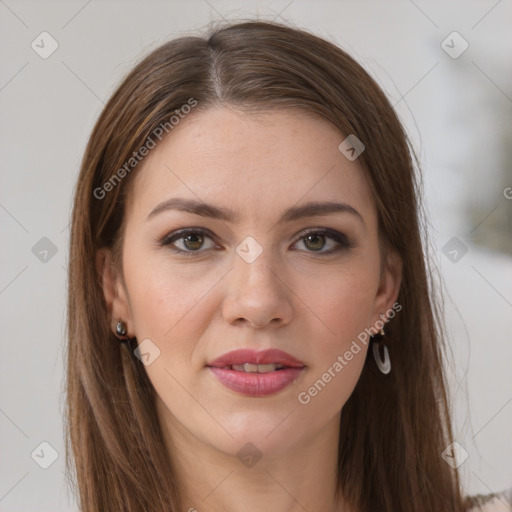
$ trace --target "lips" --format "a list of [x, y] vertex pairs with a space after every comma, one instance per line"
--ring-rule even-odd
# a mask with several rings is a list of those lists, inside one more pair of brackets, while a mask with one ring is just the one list
[[224, 386], [233, 391], [253, 397], [260, 397], [276, 393], [296, 381], [305, 368], [304, 363], [287, 353], [276, 349], [271, 349], [258, 352], [247, 349], [241, 349], [224, 354], [207, 365], [212, 373]]
[[250, 349], [242, 349], [229, 352], [210, 362], [207, 366], [221, 368], [228, 368], [234, 365], [244, 365], [247, 363], [250, 365], [268, 365], [275, 364], [290, 368], [301, 368], [305, 366], [304, 363], [287, 353], [277, 349], [270, 349], [258, 352]]

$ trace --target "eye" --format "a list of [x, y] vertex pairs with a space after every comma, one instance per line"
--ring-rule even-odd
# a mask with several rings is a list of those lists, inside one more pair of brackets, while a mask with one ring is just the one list
[[[218, 247], [213, 241], [212, 237], [203, 229], [193, 228], [195, 229], [190, 228], [171, 233], [165, 237], [160, 243], [163, 246], [167, 246], [172, 250], [179, 253], [189, 254], [205, 251], [200, 251], [204, 244], [206, 239], [212, 240], [212, 245], [205, 247], [208, 249]], [[175, 244], [180, 243], [181, 247]]]
[[[324, 228], [320, 229], [315, 228], [310, 230], [304, 234], [302, 236], [296, 243], [302, 242], [307, 249], [307, 252], [310, 252], [322, 254], [332, 254], [353, 247], [345, 235], [334, 230]], [[326, 244], [326, 240], [331, 239], [331, 244]], [[322, 250], [327, 246], [326, 245], [331, 247], [327, 250]]]
[[[212, 236], [205, 230], [201, 228], [187, 228], [168, 234], [160, 241], [160, 245], [166, 246], [174, 252], [188, 256], [192, 256], [201, 252], [205, 252], [209, 249], [219, 249], [219, 247], [213, 240]], [[327, 255], [343, 251], [354, 246], [345, 235], [337, 231], [325, 228], [313, 228], [302, 234], [301, 238], [293, 245], [302, 242], [306, 248], [306, 252]], [[205, 245], [205, 240], [210, 240], [210, 244]], [[327, 246], [331, 246], [326, 250], [322, 250]], [[325, 242], [331, 240], [330, 244]]]

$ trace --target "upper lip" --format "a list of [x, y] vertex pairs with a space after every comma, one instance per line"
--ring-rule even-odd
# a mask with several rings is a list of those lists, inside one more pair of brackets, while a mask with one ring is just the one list
[[238, 349], [224, 354], [207, 364], [209, 366], [223, 368], [227, 366], [245, 364], [243, 363], [260, 364], [270, 364], [274, 363], [289, 367], [293, 367], [297, 368], [304, 367], [304, 363], [300, 361], [291, 355], [283, 351], [276, 349], [269, 349], [261, 351], [257, 351], [250, 349]]

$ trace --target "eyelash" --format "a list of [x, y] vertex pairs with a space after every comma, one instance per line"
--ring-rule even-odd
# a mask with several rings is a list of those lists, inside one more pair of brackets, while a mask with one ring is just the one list
[[[302, 233], [294, 244], [305, 239], [307, 236], [316, 235], [326, 236], [326, 238], [330, 238], [337, 242], [339, 246], [330, 250], [321, 252], [319, 251], [305, 251], [314, 254], [318, 254], [326, 256], [335, 254], [354, 247], [354, 245], [349, 241], [345, 235], [334, 230], [326, 228], [312, 228]], [[187, 228], [170, 233], [160, 240], [159, 245], [167, 247], [174, 252], [187, 257], [193, 257], [205, 251], [206, 250], [199, 250], [193, 251], [180, 249], [172, 245], [173, 242], [180, 240], [191, 234], [198, 234], [206, 236], [214, 241], [210, 232], [202, 228]]]

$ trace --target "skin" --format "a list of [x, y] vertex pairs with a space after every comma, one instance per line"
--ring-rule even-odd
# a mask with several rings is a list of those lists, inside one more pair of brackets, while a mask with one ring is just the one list
[[[157, 394], [157, 409], [168, 449], [185, 486], [185, 505], [199, 511], [302, 511], [349, 510], [343, 502], [334, 500], [340, 415], [360, 376], [367, 350], [367, 345], [306, 405], [299, 403], [297, 394], [308, 389], [341, 356], [364, 329], [372, 326], [396, 301], [401, 279], [401, 264], [393, 253], [381, 267], [375, 204], [366, 177], [358, 161], [349, 161], [337, 148], [345, 136], [327, 121], [296, 111], [274, 110], [256, 115], [241, 114], [224, 106], [191, 114], [146, 158], [132, 183], [127, 205], [121, 269], [113, 266], [108, 250], [97, 255], [113, 323], [121, 319], [127, 324], [129, 337], [152, 340], [161, 355], [145, 368]], [[254, 349], [279, 348], [301, 360], [308, 367], [294, 383], [269, 397], [249, 397], [225, 388], [205, 365], [222, 354], [241, 347]], [[206, 202], [237, 211], [241, 218], [234, 223], [173, 210], [164, 211], [147, 220], [148, 214], [161, 202], [177, 196]], [[353, 213], [336, 213], [277, 223], [284, 209], [311, 201], [343, 201], [358, 211], [363, 220]], [[158, 242], [172, 231], [190, 227], [207, 229], [214, 236], [194, 239], [187, 245], [182, 237], [173, 246], [196, 253], [190, 257], [178, 255]], [[339, 244], [332, 238], [304, 239], [305, 228], [329, 228], [344, 234], [354, 246], [330, 255], [325, 252]], [[249, 235], [264, 249], [257, 259], [249, 264], [237, 254], [236, 247]], [[236, 455], [249, 442], [262, 458], [252, 467], [246, 467]]]

